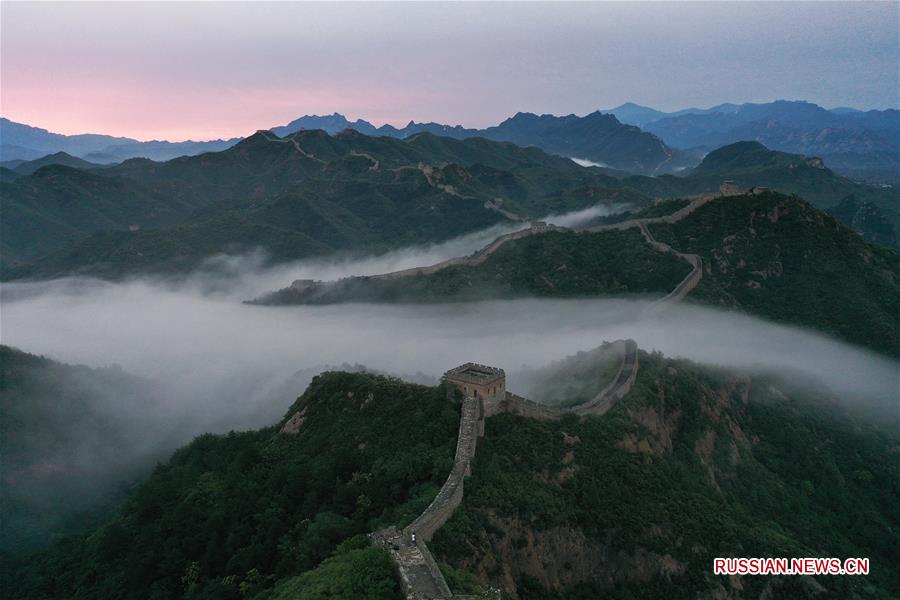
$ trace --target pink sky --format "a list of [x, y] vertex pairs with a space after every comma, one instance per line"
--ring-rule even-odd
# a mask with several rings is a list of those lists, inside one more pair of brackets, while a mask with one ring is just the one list
[[94, 3], [2, 3], [0, 10], [0, 113], [7, 118], [63, 133], [104, 133], [144, 139], [205, 139], [245, 135], [257, 129], [284, 124], [300, 115], [340, 113], [379, 124], [429, 120], [480, 127], [494, 124], [517, 111], [582, 114], [631, 100], [666, 110], [731, 102], [807, 99], [827, 106], [896, 107], [898, 100], [898, 3], [755, 4], [733, 3], [504, 4]]

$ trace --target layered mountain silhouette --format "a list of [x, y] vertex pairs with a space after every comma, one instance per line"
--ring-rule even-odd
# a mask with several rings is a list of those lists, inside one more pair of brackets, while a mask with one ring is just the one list
[[874, 180], [900, 182], [900, 110], [861, 111], [844, 108], [828, 110], [809, 102], [779, 100], [761, 104], [724, 104], [704, 110], [695, 109], [666, 113], [635, 105], [623, 105], [607, 112], [616, 115], [623, 122], [638, 125], [644, 130], [655, 134], [674, 148], [708, 151], [738, 141], [757, 141], [773, 149], [822, 157], [833, 168], [849, 176]]
[[243, 252], [261, 247], [275, 260], [287, 260], [339, 251], [377, 252], [403, 246], [440, 241], [495, 224], [585, 208], [601, 203], [649, 203], [647, 196], [623, 188], [617, 179], [534, 148], [476, 138], [459, 140], [423, 133], [404, 139], [367, 136], [351, 130], [332, 136], [321, 130], [308, 130], [281, 139], [272, 132], [258, 132], [225, 151], [175, 159], [164, 163], [135, 158], [113, 167], [84, 170], [54, 163], [11, 182], [0, 183], [3, 208], [0, 235], [5, 276], [48, 276], [84, 271], [112, 276], [150, 270], [179, 271], [196, 267], [203, 259], [215, 254]]
[[521, 112], [495, 126], [484, 129], [471, 129], [434, 123], [417, 123], [412, 121], [400, 130], [388, 124], [377, 128], [364, 120], [350, 122], [342, 115], [336, 113], [330, 116], [306, 116], [273, 130], [276, 134], [285, 135], [304, 129], [320, 128], [333, 133], [349, 128], [365, 134], [404, 138], [423, 132], [459, 139], [478, 137], [499, 141], [508, 141], [523, 146], [536, 146], [548, 152], [581, 159], [601, 165], [636, 173], [649, 174], [674, 172], [696, 163], [696, 159], [691, 155], [674, 151], [658, 138], [633, 126], [622, 124], [615, 116], [597, 112], [581, 117], [571, 114], [566, 116], [542, 115]]
[[49, 154], [63, 152], [96, 163], [115, 163], [135, 157], [142, 157], [157, 160], [166, 160], [180, 156], [225, 149], [237, 142], [239, 138], [228, 140], [171, 142], [167, 141], [151, 141], [143, 142], [130, 138], [96, 134], [65, 135], [51, 132], [44, 129], [0, 118], [0, 160], [3, 167], [9, 168], [8, 161], [25, 161], [37, 159]]
[[[820, 209], [830, 209], [851, 196], [868, 207], [865, 214], [845, 209], [833, 213], [874, 241], [890, 244], [899, 222], [897, 190], [860, 184], [831, 172], [820, 160], [770, 150], [755, 142], [736, 143], [708, 154], [700, 165], [683, 176], [613, 176], [603, 169], [581, 167], [571, 160], [534, 148], [480, 138], [455, 139], [420, 132], [403, 140], [384, 136], [368, 136], [350, 129], [332, 136], [322, 130], [303, 130], [283, 138], [268, 131], [258, 132], [226, 150], [161, 162], [134, 158], [116, 166], [94, 167], [62, 154], [45, 158], [41, 167], [27, 175], [6, 169], [0, 182], [4, 218], [0, 221], [0, 249], [3, 278], [48, 277], [82, 272], [110, 277], [146, 272], [184, 272], [194, 269], [210, 256], [262, 250], [275, 262], [338, 252], [381, 252], [400, 247], [441, 241], [503, 222], [508, 223], [578, 210], [597, 205], [644, 207], [658, 199], [717, 193], [724, 179], [732, 179], [741, 190], [759, 186], [799, 195]], [[17, 169], [30, 170], [34, 163], [20, 163]]]
[[[647, 175], [679, 172], [698, 163], [703, 154], [721, 146], [740, 141], [757, 141], [773, 149], [825, 158], [830, 167], [850, 177], [882, 182], [900, 182], [900, 112], [892, 109], [863, 111], [844, 107], [828, 110], [809, 102], [780, 100], [768, 103], [722, 104], [705, 109], [695, 108], [666, 112], [629, 102], [612, 109], [598, 111], [584, 116], [518, 113], [495, 126], [478, 129], [432, 122], [420, 123], [413, 121], [400, 128], [388, 124], [378, 127], [363, 119], [352, 121], [340, 114], [304, 116], [270, 130], [280, 138], [302, 130], [322, 130], [333, 135], [349, 128], [367, 135], [405, 138], [422, 132], [459, 139], [478, 137], [540, 147], [545, 151], [620, 170]], [[174, 142], [158, 141], [141, 142], [133, 139], [92, 134], [66, 136], [0, 118], [0, 167], [15, 169], [11, 161], [32, 160], [61, 151], [94, 163], [114, 163], [136, 157], [160, 160], [226, 149], [241, 139]]]
[[[458, 139], [481, 137], [497, 141], [509, 141], [524, 146], [537, 146], [545, 151], [635, 173], [650, 174], [674, 172], [696, 163], [697, 159], [692, 155], [673, 150], [655, 136], [630, 125], [624, 125], [613, 116], [596, 112], [582, 117], [571, 115], [562, 117], [519, 113], [496, 126], [483, 129], [472, 129], [435, 123], [417, 123], [412, 121], [402, 128], [385, 125], [377, 127], [363, 120], [350, 121], [338, 113], [326, 116], [304, 116], [286, 125], [272, 128], [272, 132], [281, 137], [305, 130], [321, 130], [333, 135], [348, 129], [372, 136], [385, 136], [403, 139], [423, 132]], [[0, 135], [3, 139], [0, 155], [4, 161], [0, 166], [14, 169], [16, 161], [37, 159], [45, 154], [62, 151], [95, 163], [113, 163], [136, 157], [165, 160], [181, 156], [223, 150], [237, 143], [239, 139], [198, 142], [191, 141], [174, 143], [162, 141], [142, 142], [130, 139], [96, 135], [64, 136], [4, 119], [0, 124]]]

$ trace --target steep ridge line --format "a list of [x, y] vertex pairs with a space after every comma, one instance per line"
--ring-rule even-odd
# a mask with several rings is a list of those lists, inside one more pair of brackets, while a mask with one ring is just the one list
[[[427, 545], [437, 530], [446, 523], [463, 499], [465, 477], [471, 474], [471, 462], [477, 449], [477, 438], [484, 435], [484, 411], [481, 399], [466, 397], [462, 401], [460, 422], [453, 466], [449, 475], [435, 498], [415, 520], [401, 531], [392, 526], [370, 534], [370, 539], [388, 552], [397, 566], [404, 595], [407, 600], [463, 600], [464, 596], [453, 595]], [[583, 418], [589, 415], [601, 416], [629, 392], [636, 378], [638, 367], [638, 349], [635, 340], [617, 340], [609, 345], [622, 356], [622, 362], [614, 379], [591, 401], [569, 409], [552, 409], [508, 392], [502, 406], [502, 411], [540, 420], [556, 420], [568, 413], [575, 413]]]
[[[573, 230], [568, 228], [534, 221], [530, 227], [500, 236], [481, 249], [466, 257], [454, 257], [431, 265], [411, 268], [380, 274], [358, 277], [362, 279], [385, 280], [432, 274], [454, 266], [465, 266], [470, 267], [480, 265], [506, 243], [534, 235], [543, 234], [552, 231], [565, 232], [570, 231], [597, 233], [608, 231], [638, 228], [647, 243], [658, 252], [670, 253], [689, 263], [692, 269], [676, 287], [664, 297], [656, 301], [652, 308], [657, 309], [681, 300], [696, 287], [702, 278], [703, 266], [701, 256], [694, 254], [681, 253], [664, 243], [657, 241], [646, 226], [654, 224], [673, 224], [681, 220], [716, 197], [711, 195], [692, 200], [689, 204], [669, 215], [651, 218], [633, 219], [617, 223]], [[313, 282], [309, 280], [297, 280], [292, 283], [292, 287], [327, 286], [338, 282]]]
[[324, 164], [327, 162], [302, 149], [293, 135], [285, 138], [272, 138], [270, 132], [263, 130], [258, 131], [267, 141], [275, 143], [292, 143], [294, 147], [299, 153], [305, 157], [320, 163]]
[[381, 274], [366, 276], [365, 279], [373, 279], [377, 280], [388, 279], [397, 279], [422, 274], [431, 274], [453, 266], [476, 266], [481, 264], [507, 242], [545, 233], [551, 231], [571, 231], [567, 228], [535, 222], [528, 228], [499, 236], [487, 245], [470, 256], [451, 258], [429, 266], [417, 267]]
[[597, 226], [584, 229], [584, 231], [599, 232], [628, 229], [637, 227], [648, 244], [656, 250], [663, 253], [670, 253], [688, 262], [692, 267], [691, 272], [668, 294], [654, 304], [653, 309], [658, 309], [667, 305], [681, 301], [691, 291], [697, 286], [702, 278], [703, 268], [702, 258], [698, 255], [682, 253], [674, 249], [667, 244], [657, 241], [648, 229], [648, 225], [655, 224], [674, 224], [685, 218], [699, 208], [718, 196], [705, 196], [696, 199], [672, 214], [651, 218], [633, 219], [614, 224]]
[[470, 462], [475, 453], [477, 438], [483, 434], [483, 411], [480, 400], [470, 397], [463, 399], [454, 463], [449, 475], [436, 497], [422, 513], [408, 526], [401, 531], [391, 527], [371, 534], [371, 538], [389, 552], [398, 568], [404, 593], [408, 600], [428, 600], [452, 598], [451, 592], [426, 544], [437, 530], [449, 519], [455, 509], [462, 502], [464, 487], [464, 477], [470, 474]]

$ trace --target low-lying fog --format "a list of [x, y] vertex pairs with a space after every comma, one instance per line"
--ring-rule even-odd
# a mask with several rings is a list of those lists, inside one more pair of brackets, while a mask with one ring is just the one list
[[[884, 404], [897, 400], [898, 362], [815, 333], [738, 314], [680, 304], [653, 318], [645, 310], [653, 299], [535, 300], [416, 306], [364, 305], [269, 307], [247, 305], [240, 302], [288, 284], [295, 278], [329, 279], [401, 269], [470, 253], [512, 227], [496, 227], [428, 248], [410, 249], [361, 260], [314, 260], [264, 269], [256, 256], [214, 260], [206, 271], [176, 282], [143, 278], [114, 284], [79, 277], [46, 282], [4, 284], [2, 291], [2, 343], [65, 362], [99, 366], [118, 364], [131, 373], [160, 382], [169, 400], [160, 419], [176, 417], [191, 433], [263, 426], [277, 421], [316, 371], [329, 366], [360, 365], [426, 382], [435, 380], [448, 368], [470, 360], [507, 368], [510, 389], [516, 390], [515, 371], [524, 366], [536, 367], [617, 338], [634, 338], [642, 349], [719, 365], [793, 370], [816, 378], [853, 401]], [[548, 220], [570, 226], [610, 211], [602, 206]]]
[[[133, 393], [111, 384], [70, 382], [72, 387], [90, 385], [88, 414], [103, 417], [72, 428], [58, 448], [44, 448], [36, 459], [39, 470], [23, 481], [14, 470], [4, 474], [10, 497], [27, 511], [10, 522], [11, 531], [24, 531], [29, 540], [47, 540], [67, 511], [56, 511], [64, 497], [73, 510], [96, 503], [118, 485], [123, 468], [143, 469], [201, 432], [253, 428], [276, 423], [315, 374], [326, 368], [354, 369], [361, 365], [421, 383], [435, 383], [444, 370], [470, 360], [506, 367], [511, 391], [526, 392], [522, 367], [538, 367], [617, 338], [634, 338], [642, 349], [714, 364], [790, 371], [821, 381], [843, 395], [847, 402], [890, 407], [890, 419], [896, 419], [898, 362], [811, 332], [742, 315], [681, 304], [661, 314], [646, 310], [654, 299], [524, 300], [441, 305], [405, 306], [351, 304], [328, 306], [264, 307], [241, 303], [301, 278], [330, 279], [402, 269], [471, 253], [519, 226], [499, 226], [426, 248], [414, 248], [363, 259], [310, 260], [266, 269], [259, 255], [212, 259], [202, 271], [180, 279], [140, 278], [114, 284], [81, 277], [1, 286], [0, 337], [3, 343], [64, 362], [98, 367], [116, 365], [150, 382]], [[559, 225], [573, 226], [622, 207], [596, 208], [546, 219]], [[57, 481], [40, 475], [47, 465], [73, 470]], [[94, 422], [120, 430], [97, 432]], [[128, 440], [127, 447], [109, 445], [115, 438]], [[12, 536], [8, 545], [15, 549], [20, 538]], [[73, 484], [89, 480], [87, 491]]]

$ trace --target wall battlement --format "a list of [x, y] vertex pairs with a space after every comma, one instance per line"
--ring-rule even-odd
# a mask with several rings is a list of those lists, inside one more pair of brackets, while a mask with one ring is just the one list
[[626, 395], [634, 383], [638, 367], [637, 343], [632, 340], [619, 340], [609, 345], [622, 354], [622, 362], [615, 379], [591, 401], [569, 409], [559, 409], [542, 405], [505, 391], [505, 372], [501, 369], [476, 363], [466, 363], [448, 371], [443, 378], [454, 389], [474, 385], [480, 386], [477, 390], [502, 390], [502, 397], [465, 395], [461, 407], [461, 413], [454, 462], [450, 473], [434, 500], [413, 522], [402, 530], [391, 527], [370, 534], [370, 538], [388, 551], [398, 568], [404, 595], [407, 600], [462, 599], [453, 595], [427, 546], [436, 531], [446, 523], [463, 500], [465, 477], [471, 474], [471, 461], [475, 455], [478, 437], [484, 436], [484, 419], [499, 411], [541, 420], [556, 420], [571, 412], [582, 417], [603, 414], [617, 401]]

